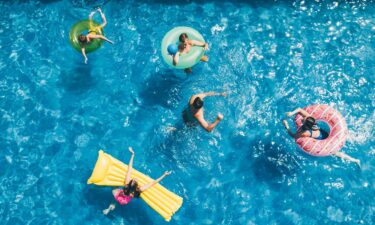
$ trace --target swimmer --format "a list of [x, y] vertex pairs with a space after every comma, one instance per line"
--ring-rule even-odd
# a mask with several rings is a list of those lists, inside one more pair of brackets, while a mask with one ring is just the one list
[[[287, 131], [290, 136], [296, 139], [300, 137], [310, 137], [319, 140], [323, 140], [329, 136], [329, 133], [320, 128], [316, 123], [315, 118], [314, 118], [307, 112], [304, 109], [298, 108], [297, 109], [291, 112], [287, 112], [285, 116], [290, 117], [296, 114], [296, 113], [300, 113], [304, 118], [303, 125], [294, 133], [291, 131], [288, 122], [285, 120], [282, 121]], [[342, 152], [338, 152], [334, 154], [336, 155], [335, 156], [345, 159], [351, 162], [355, 162], [359, 167], [360, 165], [360, 160], [353, 158], [346, 154]]]
[[[156, 180], [153, 181], [147, 184], [140, 186], [138, 185], [138, 181], [135, 179], [131, 179], [131, 175], [133, 164], [134, 152], [132, 148], [133, 147], [129, 147], [129, 151], [132, 155], [129, 162], [128, 169], [125, 179], [124, 186], [124, 188], [120, 189], [121, 188], [114, 189], [112, 192], [116, 201], [121, 205], [123, 205], [127, 204], [134, 198], [139, 198], [141, 193], [152, 187], [156, 184], [160, 182], [163, 178], [171, 174], [171, 172], [170, 171], [166, 171], [163, 175]], [[110, 211], [115, 209], [115, 203], [111, 203], [108, 208], [103, 210], [103, 215], [107, 215]]]
[[97, 10], [101, 15], [103, 22], [100, 26], [96, 27], [92, 24], [92, 18], [95, 13], [95, 11], [90, 13], [89, 17], [90, 25], [89, 24], [90, 27], [87, 35], [85, 35], [81, 34], [78, 39], [80, 43], [81, 47], [81, 51], [87, 65], [87, 63], [88, 59], [86, 55], [85, 49], [85, 45], [89, 43], [91, 40], [96, 39], [101, 39], [106, 41], [112, 44], [114, 44], [114, 42], [106, 38], [105, 36], [98, 34], [98, 29], [99, 31], [102, 27], [103, 29], [107, 23], [104, 13], [102, 12], [100, 8], [97, 9]]
[[190, 98], [188, 105], [188, 106], [183, 112], [183, 117], [185, 122], [189, 123], [193, 123], [194, 121], [198, 121], [201, 126], [208, 132], [211, 132], [223, 118], [223, 115], [220, 113], [218, 113], [216, 120], [211, 124], [208, 123], [204, 118], [203, 103], [203, 99], [208, 96], [227, 96], [227, 93], [223, 92], [224, 93], [208, 92], [207, 93], [203, 93], [194, 95]]
[[[180, 43], [178, 47], [178, 51], [173, 57], [173, 65], [177, 65], [177, 62], [178, 64], [180, 54], [189, 52], [193, 46], [198, 46], [203, 47], [204, 50], [208, 50], [208, 44], [203, 42], [198, 41], [189, 39], [187, 34], [186, 33], [182, 33], [179, 37], [179, 39]], [[207, 62], [208, 61], [208, 57], [204, 55], [203, 57], [202, 55], [201, 61]], [[192, 68], [186, 68], [185, 71], [186, 73], [190, 73], [192, 72]]]

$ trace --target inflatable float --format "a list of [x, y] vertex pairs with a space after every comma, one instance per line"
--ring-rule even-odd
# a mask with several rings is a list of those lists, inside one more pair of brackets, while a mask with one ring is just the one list
[[[93, 184], [103, 186], [124, 186], [125, 176], [128, 166], [110, 155], [100, 150], [99, 155], [91, 176], [86, 183]], [[166, 221], [170, 221], [172, 216], [181, 206], [184, 200], [179, 196], [168, 190], [158, 183], [151, 188], [141, 193], [140, 197], [152, 208], [163, 217]], [[134, 169], [132, 171], [131, 179], [136, 178], [141, 186], [154, 180]]]
[[169, 31], [164, 37], [161, 44], [161, 50], [162, 56], [165, 62], [170, 66], [174, 68], [181, 69], [191, 68], [200, 61], [205, 52], [202, 47], [197, 46], [193, 46], [189, 52], [180, 55], [179, 61], [175, 67], [173, 64], [173, 55], [170, 54], [168, 50], [171, 48], [171, 45], [179, 45], [179, 37], [182, 33], [186, 33], [190, 39], [205, 42], [203, 36], [199, 32], [192, 28], [188, 27], [180, 26], [182, 27], [177, 27]]
[[[318, 140], [310, 137], [300, 137], [295, 140], [296, 144], [306, 153], [314, 156], [326, 156], [333, 155], [339, 151], [344, 145], [348, 134], [348, 130], [346, 122], [342, 115], [337, 111], [333, 108], [327, 105], [312, 105], [303, 109], [307, 112], [317, 121], [322, 121], [328, 124], [330, 128], [330, 132], [327, 138], [322, 140]], [[298, 113], [294, 120], [298, 129], [303, 125], [303, 121], [304, 117]]]
[[[82, 45], [80, 44], [79, 40], [79, 36], [82, 34], [87, 34], [89, 30], [93, 30], [94, 31], [98, 34], [103, 35], [103, 30], [100, 24], [94, 21], [87, 20], [83, 20], [74, 24], [69, 33], [69, 39], [72, 46], [75, 49], [79, 52], [81, 52]], [[102, 46], [103, 40], [99, 39], [92, 39], [91, 41], [84, 46], [85, 50], [86, 53], [90, 53], [96, 50]]]

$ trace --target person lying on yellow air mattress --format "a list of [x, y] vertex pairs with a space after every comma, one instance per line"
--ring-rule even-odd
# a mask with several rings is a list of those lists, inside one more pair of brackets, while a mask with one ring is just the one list
[[[123, 189], [118, 188], [113, 190], [112, 192], [115, 199], [120, 205], [125, 205], [129, 203], [133, 198], [139, 198], [141, 193], [145, 191], [161, 181], [164, 177], [168, 176], [172, 172], [168, 171], [167, 171], [160, 177], [158, 179], [146, 184], [139, 186], [136, 178], [132, 179], [131, 180], [131, 175], [133, 164], [134, 152], [132, 148], [133, 147], [129, 147], [129, 151], [132, 155], [129, 162], [129, 166], [126, 175]], [[107, 209], [103, 210], [103, 214], [107, 215], [110, 211], [115, 209], [115, 203], [111, 203]]]

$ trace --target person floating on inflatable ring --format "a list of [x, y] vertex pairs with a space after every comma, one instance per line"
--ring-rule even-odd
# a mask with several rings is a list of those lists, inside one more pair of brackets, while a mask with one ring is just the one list
[[[138, 185], [138, 181], [135, 179], [131, 179], [131, 174], [133, 165], [134, 153], [132, 147], [129, 147], [129, 151], [132, 155], [129, 162], [128, 169], [125, 179], [124, 188], [120, 189], [121, 188], [114, 189], [112, 192], [116, 201], [121, 205], [125, 205], [129, 203], [133, 198], [139, 198], [142, 192], [145, 191], [161, 181], [164, 177], [168, 176], [172, 173], [170, 171], [166, 171], [163, 175], [156, 180], [153, 181], [147, 184], [140, 186]], [[110, 211], [115, 209], [115, 204], [112, 203], [108, 208], [103, 210], [103, 215], [107, 215]]]
[[94, 24], [92, 22], [92, 18], [96, 11], [91, 12], [89, 16], [90, 25], [89, 26], [89, 30], [87, 35], [81, 34], [80, 34], [78, 39], [81, 46], [81, 50], [83, 57], [84, 55], [85, 63], [87, 63], [88, 59], [86, 55], [85, 46], [86, 45], [93, 39], [99, 39], [104, 40], [112, 44], [114, 44], [114, 42], [108, 39], [104, 36], [100, 34], [98, 34], [102, 28], [104, 28], [107, 23], [106, 18], [104, 14], [99, 7], [97, 10], [101, 15], [103, 22], [100, 26], [94, 26]]
[[207, 93], [203, 93], [194, 95], [190, 98], [187, 108], [183, 111], [182, 115], [185, 123], [189, 124], [190, 125], [196, 121], [198, 121], [201, 126], [208, 132], [211, 132], [218, 124], [223, 118], [223, 115], [220, 113], [218, 113], [216, 120], [211, 124], [208, 123], [204, 118], [203, 103], [203, 99], [208, 96], [227, 96], [227, 93], [223, 92], [224, 93], [208, 92]]
[[[189, 52], [193, 46], [198, 46], [203, 47], [204, 50], [208, 50], [208, 44], [203, 42], [189, 39], [187, 34], [186, 33], [182, 33], [179, 37], [180, 44], [178, 45], [178, 49], [177, 53], [173, 56], [173, 65], [177, 65], [178, 63], [180, 54]], [[203, 57], [202, 55], [201, 61], [206, 62], [208, 61], [208, 57], [204, 55]], [[191, 73], [192, 72], [192, 68], [186, 68], [184, 71], [187, 73]]]
[[[303, 116], [304, 119], [303, 124], [296, 132], [297, 133], [293, 133], [290, 129], [288, 122], [285, 120], [282, 121], [287, 131], [290, 136], [296, 139], [300, 137], [308, 137], [313, 138], [319, 140], [323, 140], [329, 136], [328, 132], [318, 127], [315, 120], [308, 112], [301, 108], [297, 108], [297, 109], [291, 112], [287, 112], [285, 116], [290, 117], [298, 113]], [[359, 167], [360, 165], [360, 160], [353, 158], [346, 154], [342, 152], [338, 151], [334, 155], [343, 159], [345, 159], [351, 162], [355, 162]]]

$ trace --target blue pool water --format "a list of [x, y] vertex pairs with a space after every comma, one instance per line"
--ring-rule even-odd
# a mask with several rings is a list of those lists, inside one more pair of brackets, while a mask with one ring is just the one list
[[[375, 4], [371, 1], [209, 1], [165, 1], [159, 0], [109, 1], [79, 0], [45, 1], [1, 1], [0, 30], [0, 139], [0, 224], [167, 224], [161, 217], [140, 200], [119, 208], [106, 217], [101, 211], [112, 202], [111, 189], [85, 184], [97, 159], [97, 150], [102, 149], [127, 163], [130, 156], [126, 148], [132, 145], [136, 152], [135, 168], [155, 178], [167, 170], [175, 171], [161, 183], [184, 198], [184, 203], [169, 224], [245, 224], [375, 224], [375, 194], [374, 87], [375, 59]], [[285, 112], [313, 103], [331, 104], [345, 116], [350, 133], [343, 151], [361, 160], [362, 168], [333, 157], [315, 158], [300, 152], [281, 124]], [[210, 45], [209, 63], [199, 63], [190, 76], [167, 67], [160, 54], [160, 43], [165, 33], [174, 27], [181, 25], [191, 26], [200, 31]], [[106, 43], [101, 49], [89, 55], [89, 64], [85, 65], [82, 57], [69, 45], [68, 32], [74, 23], [87, 17], [92, 7], [107, 1], [103, 8], [108, 20], [105, 35], [116, 42], [114, 46]], [[187, 129], [182, 123], [181, 112], [192, 94], [209, 91], [230, 91], [229, 97], [211, 97], [206, 100], [206, 118], [212, 122], [219, 111], [225, 118], [211, 134], [201, 129]], [[170, 127], [177, 127], [177, 131], [170, 131]]]

